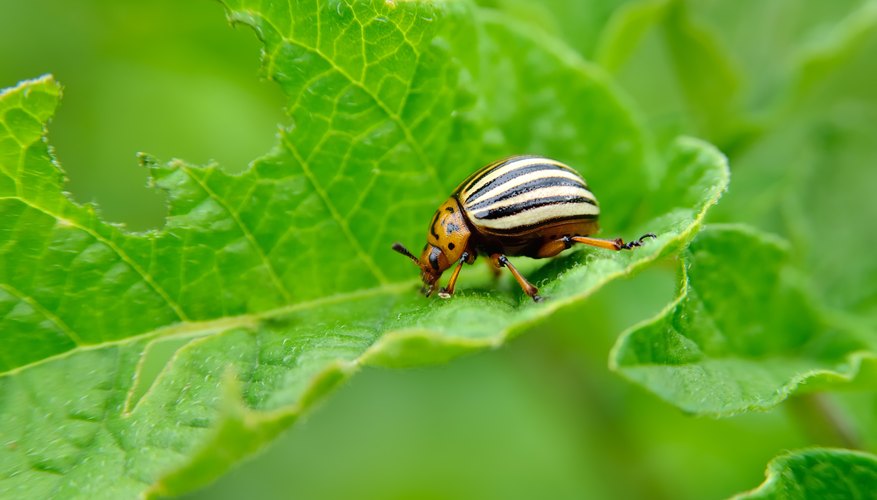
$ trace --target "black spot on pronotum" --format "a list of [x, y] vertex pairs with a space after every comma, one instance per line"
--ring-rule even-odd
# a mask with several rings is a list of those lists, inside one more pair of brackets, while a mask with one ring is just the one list
[[446, 210], [450, 213], [454, 213], [454, 208], [452, 207], [446, 207], [445, 210]]
[[435, 229], [435, 225], [437, 221], [440, 212], [436, 212], [430, 224], [430, 232], [434, 238], [438, 239], [438, 235]]
[[450, 250], [454, 250], [455, 248], [455, 244], [451, 242], [451, 243], [448, 244], [448, 249]]

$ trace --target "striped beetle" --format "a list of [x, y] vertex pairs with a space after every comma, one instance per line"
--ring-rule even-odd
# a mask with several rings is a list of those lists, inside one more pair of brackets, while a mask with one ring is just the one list
[[421, 270], [422, 292], [429, 297], [443, 272], [457, 263], [446, 288], [439, 289], [439, 297], [449, 298], [452, 294], [463, 263], [473, 263], [479, 252], [488, 255], [495, 275], [504, 267], [508, 268], [525, 293], [538, 302], [541, 298], [536, 287], [527, 281], [506, 257], [525, 256], [538, 259], [555, 256], [577, 242], [611, 250], [631, 249], [642, 245], [643, 239], [657, 237], [649, 233], [632, 242], [624, 243], [622, 239], [608, 240], [588, 237], [598, 230], [599, 205], [580, 173], [560, 162], [539, 156], [513, 156], [484, 166], [466, 179], [439, 208], [430, 222], [426, 244], [419, 259], [398, 242], [391, 248], [411, 259]]

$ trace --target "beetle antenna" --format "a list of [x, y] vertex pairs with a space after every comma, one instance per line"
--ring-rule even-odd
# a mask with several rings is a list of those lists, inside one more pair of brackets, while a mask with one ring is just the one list
[[392, 245], [392, 249], [401, 254], [409, 258], [420, 268], [420, 263], [418, 258], [414, 256], [411, 252], [400, 243], [397, 242]]

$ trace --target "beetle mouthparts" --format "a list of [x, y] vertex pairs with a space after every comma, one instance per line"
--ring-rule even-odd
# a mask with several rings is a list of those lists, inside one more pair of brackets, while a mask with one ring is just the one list
[[421, 288], [421, 292], [425, 297], [429, 297], [432, 293], [434, 289], [434, 285], [433, 284], [429, 284], [429, 285], [424, 284]]

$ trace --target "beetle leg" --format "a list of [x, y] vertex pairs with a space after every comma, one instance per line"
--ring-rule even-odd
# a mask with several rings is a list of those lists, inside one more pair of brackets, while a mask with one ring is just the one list
[[579, 236], [566, 237], [562, 240], [568, 240], [572, 242], [580, 243], [607, 249], [610, 250], [629, 250], [633, 248], [642, 246], [643, 243], [646, 238], [657, 238], [653, 233], [647, 233], [636, 240], [626, 243], [620, 238], [610, 240], [587, 237]]
[[569, 248], [576, 243], [580, 243], [598, 247], [610, 250], [628, 250], [642, 245], [645, 239], [650, 238], [657, 238], [653, 233], [648, 233], [636, 240], [626, 243], [620, 238], [614, 240], [610, 240], [580, 236], [565, 236], [561, 238], [544, 243], [536, 252], [536, 258], [543, 258], [552, 257]]
[[540, 302], [543, 298], [538, 293], [538, 289], [526, 280], [507, 258], [505, 255], [499, 253], [491, 255], [491, 260], [497, 268], [507, 267], [523, 290], [528, 295], [536, 302]]
[[447, 286], [439, 290], [438, 296], [444, 299], [450, 298], [453, 295], [456, 282], [459, 274], [464, 263], [465, 263], [469, 260], [470, 256], [468, 252], [464, 252], [459, 260], [457, 265], [452, 274]]

